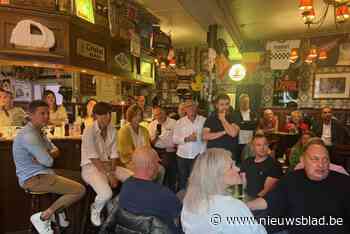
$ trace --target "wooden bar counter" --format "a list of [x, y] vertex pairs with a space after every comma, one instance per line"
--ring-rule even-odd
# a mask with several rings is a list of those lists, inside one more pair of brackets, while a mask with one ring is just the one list
[[[12, 140], [0, 140], [0, 174], [1, 178], [0, 189], [0, 216], [2, 220], [0, 226], [0, 233], [12, 233], [20, 231], [27, 230], [29, 226], [30, 206], [28, 195], [24, 191], [18, 184], [14, 163], [12, 157]], [[63, 137], [52, 139], [53, 143], [60, 149], [61, 153], [60, 158], [56, 159], [53, 168], [68, 170], [72, 173], [67, 177], [77, 180], [78, 182], [82, 182], [80, 176], [80, 163], [81, 141], [80, 137]], [[83, 216], [83, 212], [87, 212], [85, 206], [84, 197], [82, 200], [68, 209], [66, 213], [70, 222], [70, 226], [65, 233], [70, 233], [74, 234], [81, 233], [82, 227], [84, 226], [81, 222]]]

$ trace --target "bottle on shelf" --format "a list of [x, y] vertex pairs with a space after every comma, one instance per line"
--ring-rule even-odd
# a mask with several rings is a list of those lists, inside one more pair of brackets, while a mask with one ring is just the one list
[[67, 119], [64, 124], [64, 129], [63, 127], [64, 131], [64, 136], [69, 136], [69, 120]]

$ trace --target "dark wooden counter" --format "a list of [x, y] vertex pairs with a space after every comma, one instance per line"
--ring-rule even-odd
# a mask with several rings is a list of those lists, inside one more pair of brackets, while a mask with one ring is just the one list
[[[0, 233], [11, 233], [28, 229], [30, 213], [30, 206], [28, 197], [25, 193], [22, 188], [19, 187], [15, 171], [15, 166], [12, 157], [12, 141], [0, 141], [0, 175], [2, 180], [0, 184], [0, 215], [1, 219], [0, 228]], [[80, 153], [81, 139], [54, 139], [53, 142], [61, 151], [61, 157], [54, 162], [54, 169], [67, 169], [73, 171], [72, 176], [76, 178], [76, 180], [80, 180]], [[81, 220], [84, 202], [79, 202], [68, 209], [67, 214], [71, 224], [65, 233], [70, 233], [75, 234], [80, 233], [82, 225], [81, 224]]]

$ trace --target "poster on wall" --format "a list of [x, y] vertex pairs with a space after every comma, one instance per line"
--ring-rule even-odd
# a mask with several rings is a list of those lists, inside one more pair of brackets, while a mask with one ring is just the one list
[[31, 82], [20, 80], [14, 80], [14, 100], [20, 102], [30, 102], [32, 99], [32, 87], [30, 83]]
[[298, 83], [299, 69], [289, 69], [283, 72], [281, 71], [275, 71], [274, 85], [273, 100], [273, 105], [276, 106], [284, 106], [297, 105], [298, 93]]
[[89, 22], [95, 24], [94, 9], [92, 0], [75, 0], [76, 14], [79, 17]]
[[0, 88], [1, 88], [8, 91], [13, 92], [11, 83], [11, 79], [6, 77], [2, 77], [0, 74]]
[[331, 73], [327, 74], [315, 74], [314, 81], [313, 98], [316, 99], [345, 99], [350, 97], [350, 73]]

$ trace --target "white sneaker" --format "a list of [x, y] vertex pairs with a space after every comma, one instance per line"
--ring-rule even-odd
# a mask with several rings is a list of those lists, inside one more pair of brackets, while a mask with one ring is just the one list
[[33, 214], [30, 218], [31, 222], [38, 232], [40, 234], [54, 234], [54, 232], [51, 227], [51, 221], [50, 219], [45, 221], [41, 220], [41, 216], [42, 212], [40, 212]]
[[59, 218], [59, 222], [60, 226], [64, 228], [68, 227], [70, 223], [69, 222], [66, 217], [64, 210], [63, 212], [58, 213]]
[[100, 211], [98, 211], [95, 207], [93, 203], [90, 208], [91, 212], [91, 218], [90, 216], [91, 223], [95, 226], [100, 226], [102, 223], [100, 215]]
[[[63, 212], [58, 213], [59, 221], [58, 225], [61, 227], [65, 228], [69, 227], [69, 223], [70, 224], [68, 220], [67, 221], [66, 217], [64, 210]], [[56, 220], [55, 215], [52, 215], [51, 217], [51, 221], [55, 223], [57, 223]]]

